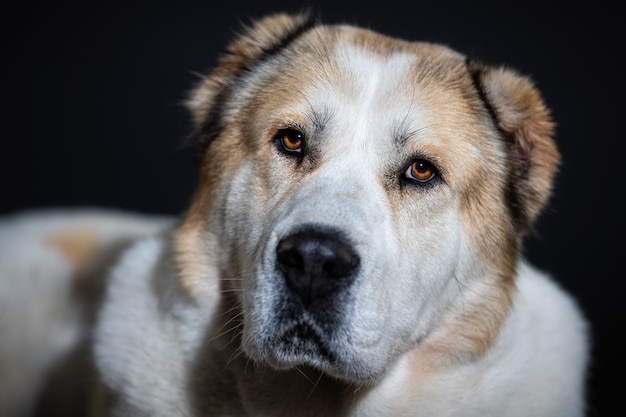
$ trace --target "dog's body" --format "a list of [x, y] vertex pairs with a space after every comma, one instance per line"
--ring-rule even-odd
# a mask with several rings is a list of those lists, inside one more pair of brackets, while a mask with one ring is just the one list
[[[148, 416], [513, 416], [582, 417], [588, 346], [586, 324], [575, 303], [546, 276], [520, 259], [521, 240], [548, 199], [559, 160], [548, 110], [530, 81], [511, 70], [478, 64], [442, 46], [397, 40], [354, 27], [316, 25], [307, 15], [273, 15], [257, 22], [229, 46], [229, 53], [192, 93], [190, 104], [202, 154], [200, 181], [190, 208], [181, 221], [102, 212], [59, 214], [41, 220], [37, 214], [7, 219], [0, 226], [2, 301], [9, 313], [0, 318], [2, 370], [0, 410], [15, 417], [42, 398], [40, 407], [50, 411], [65, 395], [41, 394], [40, 387], [63, 388], [69, 371], [88, 370], [90, 379], [70, 378], [85, 391], [70, 409], [83, 415]], [[52, 285], [62, 297], [50, 299]]]

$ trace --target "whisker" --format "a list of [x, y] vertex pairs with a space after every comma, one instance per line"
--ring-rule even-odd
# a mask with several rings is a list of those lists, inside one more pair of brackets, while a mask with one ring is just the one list
[[246, 291], [242, 288], [227, 288], [229, 289], [224, 289], [220, 290], [220, 293], [232, 293], [242, 292]]
[[230, 332], [234, 330], [243, 325], [243, 323], [239, 322], [235, 325], [231, 327], [226, 330], [222, 331], [223, 329], [235, 320], [236, 320], [243, 315], [243, 312], [239, 312], [239, 313], [235, 315], [231, 318], [225, 323], [216, 331], [217, 335], [213, 336], [209, 341], [213, 341]]
[[229, 358], [226, 362], [224, 366], [224, 368], [227, 368], [234, 360], [243, 355], [243, 349], [239, 346], [234, 350]]
[[311, 390], [307, 396], [307, 398], [310, 398], [315, 390], [318, 386], [322, 378], [323, 374], [320, 372], [319, 371], [319, 375], [314, 385]]
[[249, 357], [245, 357], [247, 358], [244, 368], [244, 374], [247, 373], [248, 366], [252, 361], [253, 360]]
[[[239, 306], [237, 305], [236, 305], [223, 312], [216, 313], [216, 318], [220, 317], [229, 316], [234, 312], [240, 310]], [[218, 329], [215, 331], [219, 331], [233, 319], [231, 317], [230, 319]], [[242, 312], [237, 312], [237, 315], [242, 314], [244, 313]]]
[[297, 370], [303, 377], [315, 387], [315, 383], [301, 370], [298, 366], [294, 366], [293, 369]]

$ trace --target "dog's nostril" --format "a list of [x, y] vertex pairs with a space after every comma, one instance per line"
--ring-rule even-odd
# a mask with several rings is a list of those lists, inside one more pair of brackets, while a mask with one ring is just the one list
[[300, 295], [305, 302], [309, 302], [319, 297], [326, 295], [351, 282], [359, 265], [359, 258], [348, 242], [332, 233], [323, 233], [316, 231], [302, 231], [288, 236], [279, 242], [276, 255], [277, 263], [277, 269], [282, 272], [290, 288]]
[[291, 268], [299, 269], [303, 269], [304, 263], [301, 253], [297, 247], [297, 243], [295, 239], [287, 238], [280, 242], [278, 246], [277, 253], [277, 258], [280, 263], [285, 266]]
[[333, 245], [329, 252], [322, 255], [323, 269], [328, 275], [334, 278], [342, 278], [350, 275], [356, 266], [356, 257], [352, 252], [348, 246], [340, 245]]

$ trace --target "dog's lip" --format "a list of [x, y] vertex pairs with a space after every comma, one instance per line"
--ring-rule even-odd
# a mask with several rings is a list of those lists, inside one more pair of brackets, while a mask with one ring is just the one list
[[334, 349], [329, 341], [324, 338], [315, 327], [305, 323], [298, 323], [277, 336], [273, 340], [266, 348], [262, 360], [276, 370], [288, 370], [301, 367], [309, 367], [327, 374], [335, 378], [358, 384], [375, 380], [381, 374], [382, 370], [359, 358], [353, 354]]
[[301, 309], [294, 309], [285, 314], [280, 315], [281, 320], [274, 316], [274, 320], [262, 326], [253, 326], [254, 330], [247, 336], [243, 347], [249, 358], [260, 364], [264, 364], [276, 370], [284, 371], [304, 366], [316, 369], [335, 378], [353, 383], [361, 383], [374, 380], [384, 371], [378, 360], [373, 362], [366, 358], [372, 358], [371, 351], [372, 345], [360, 346], [354, 345], [354, 341], [349, 331], [340, 327], [329, 326], [309, 311]]
[[336, 355], [325, 340], [325, 336], [314, 323], [309, 320], [301, 320], [286, 329], [280, 334], [275, 336], [268, 353], [269, 355], [268, 359], [272, 365], [281, 368], [299, 364], [322, 365], [320, 364], [332, 365], [336, 364], [337, 360]]

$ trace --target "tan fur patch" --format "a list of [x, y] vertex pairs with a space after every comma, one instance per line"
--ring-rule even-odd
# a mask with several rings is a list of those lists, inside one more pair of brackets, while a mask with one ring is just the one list
[[51, 247], [72, 264], [76, 281], [76, 285], [80, 286], [82, 281], [86, 275], [87, 270], [94, 257], [98, 244], [98, 236], [96, 230], [85, 228], [77, 228], [79, 229], [66, 230], [49, 235], [45, 239], [45, 244]]
[[[216, 253], [213, 243], [208, 241], [206, 224], [208, 213], [212, 213], [212, 207], [218, 198], [219, 187], [226, 182], [228, 177], [244, 157], [243, 146], [233, 146], [217, 139], [211, 146], [211, 152], [204, 153], [200, 174], [199, 185], [193, 197], [191, 205], [175, 235], [173, 244], [179, 271], [179, 278], [184, 288], [193, 296], [200, 297], [216, 290], [215, 282], [207, 277], [212, 272], [207, 269], [209, 265], [214, 265]], [[238, 134], [226, 129], [222, 136], [238, 138]], [[213, 153], [227, 156], [223, 158], [212, 157]], [[208, 262], [207, 257], [213, 260]]]

